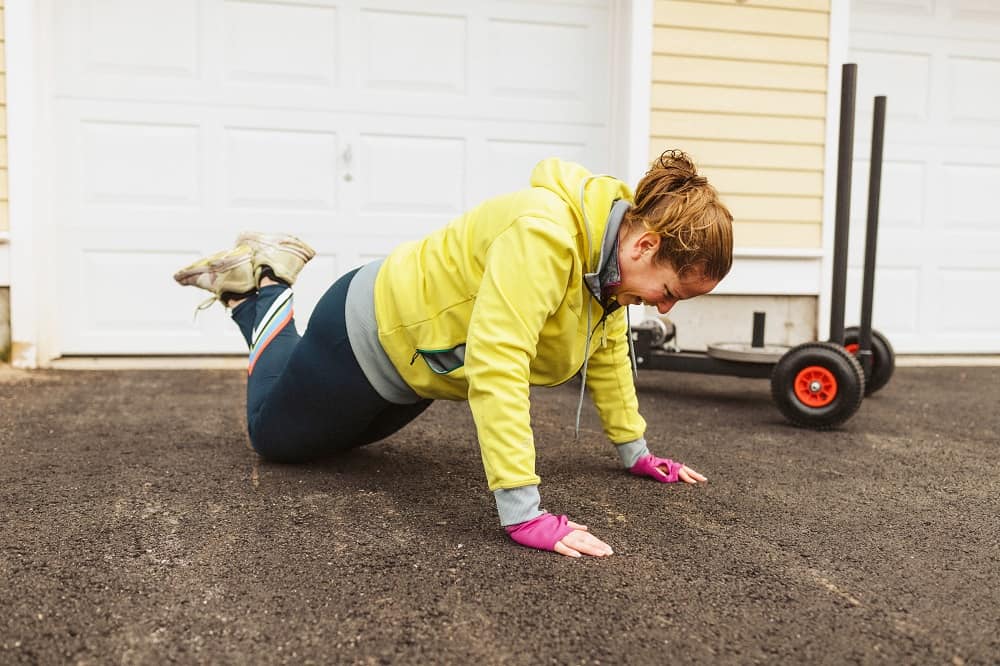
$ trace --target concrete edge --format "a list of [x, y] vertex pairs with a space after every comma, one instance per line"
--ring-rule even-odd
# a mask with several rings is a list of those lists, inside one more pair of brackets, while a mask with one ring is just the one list
[[[99, 370], [146, 369], [158, 370], [179, 369], [233, 369], [246, 370], [247, 360], [245, 356], [159, 356], [141, 357], [137, 356], [65, 357], [54, 359], [48, 367], [59, 370]], [[981, 367], [1000, 367], [1000, 355], [896, 355], [896, 367], [946, 367], [950, 366]]]
[[63, 357], [52, 360], [47, 367], [52, 369], [63, 370], [165, 370], [176, 369], [180, 370], [201, 369], [229, 369], [247, 371], [247, 359], [245, 355], [237, 356], [157, 356], [141, 357], [137, 356]]
[[976, 354], [950, 354], [946, 355], [896, 355], [896, 367], [936, 367], [961, 366], [996, 367], [1000, 366], [1000, 355]]

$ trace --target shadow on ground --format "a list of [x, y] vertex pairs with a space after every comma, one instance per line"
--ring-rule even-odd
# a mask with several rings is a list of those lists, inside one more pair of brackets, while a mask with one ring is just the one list
[[575, 386], [533, 393], [533, 416], [545, 507], [586, 523], [617, 550], [613, 558], [575, 560], [516, 547], [499, 531], [466, 404], [436, 403], [424, 417], [387, 441], [305, 468], [266, 464], [247, 448], [242, 409], [244, 374], [230, 371], [52, 372], [0, 376], [0, 663], [565, 663], [1000, 663], [1000, 379], [996, 368], [902, 368], [885, 391], [865, 401], [858, 415], [837, 432], [818, 433], [787, 427], [770, 401], [765, 381], [650, 372], [639, 377], [640, 398], [653, 451], [685, 461], [711, 477], [705, 488], [665, 486], [624, 474], [591, 409], [574, 441]]

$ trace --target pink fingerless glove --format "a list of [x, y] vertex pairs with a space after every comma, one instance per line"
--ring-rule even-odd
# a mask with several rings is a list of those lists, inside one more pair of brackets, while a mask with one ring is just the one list
[[[633, 474], [641, 476], [647, 476], [663, 483], [674, 483], [679, 481], [679, 472], [683, 467], [683, 463], [673, 461], [669, 459], [659, 458], [651, 454], [647, 454], [640, 457], [629, 470]], [[658, 468], [662, 467], [667, 467], [667, 471], [664, 473]]]
[[574, 529], [568, 526], [568, 518], [564, 515], [557, 516], [546, 512], [531, 520], [505, 527], [506, 532], [516, 542], [525, 546], [541, 550], [554, 551], [556, 544]]

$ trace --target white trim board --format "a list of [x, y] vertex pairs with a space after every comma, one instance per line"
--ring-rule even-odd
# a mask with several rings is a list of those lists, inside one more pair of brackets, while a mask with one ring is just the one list
[[0, 231], [0, 287], [10, 287], [10, 251], [8, 246], [9, 238], [8, 232], [4, 231]]
[[830, 308], [832, 297], [832, 271], [836, 202], [837, 168], [839, 140], [840, 94], [842, 74], [842, 66], [847, 60], [849, 45], [849, 31], [850, 3], [845, 0], [831, 0], [829, 17], [825, 159], [822, 237], [821, 284], [817, 315], [817, 329], [823, 338], [830, 329]]
[[748, 248], [734, 250], [734, 262], [730, 273], [712, 293], [716, 295], [793, 296], [819, 296], [822, 283], [822, 252], [818, 250], [808, 251], [797, 250]]
[[36, 104], [39, 83], [36, 66], [38, 4], [33, 0], [7, 3], [5, 7], [7, 117], [10, 241], [9, 254], [10, 272], [19, 277], [11, 286], [11, 313], [12, 366], [24, 368], [36, 368], [39, 361], [38, 347], [39, 323], [39, 283], [45, 275], [45, 268], [35, 260], [35, 239], [39, 226], [35, 218], [35, 172], [37, 161], [35, 138]]
[[[628, 9], [615, 8], [619, 16], [626, 14], [625, 18], [628, 22], [628, 36], [624, 43], [628, 49], [625, 63], [613, 63], [621, 70], [623, 65], [628, 79], [627, 97], [628, 101], [627, 112], [618, 121], [618, 126], [625, 122], [624, 161], [621, 176], [631, 187], [635, 187], [649, 167], [649, 146], [651, 114], [652, 58], [653, 46], [654, 0], [635, 0], [630, 3], [623, 3]], [[617, 152], [613, 145], [612, 151]]]
[[0, 247], [0, 287], [10, 287], [10, 261], [8, 248], [4, 247]]

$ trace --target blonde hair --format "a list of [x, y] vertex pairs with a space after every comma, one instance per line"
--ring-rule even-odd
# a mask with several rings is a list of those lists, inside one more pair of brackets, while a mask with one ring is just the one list
[[721, 202], [717, 191], [704, 176], [698, 175], [696, 167], [688, 155], [679, 150], [666, 150], [655, 160], [636, 188], [634, 206], [627, 211], [623, 224], [631, 231], [638, 224], [660, 236], [661, 240], [655, 260], [669, 263], [682, 278], [691, 270], [700, 269], [705, 277], [718, 281], [728, 273], [732, 264], [733, 237], [732, 228], [733, 217], [727, 207]]

